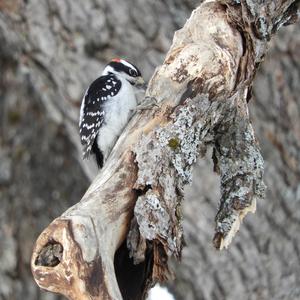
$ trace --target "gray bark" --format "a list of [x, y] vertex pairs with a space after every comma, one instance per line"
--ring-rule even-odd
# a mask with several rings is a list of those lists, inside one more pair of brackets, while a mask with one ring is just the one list
[[[41, 1], [19, 2], [4, 1], [0, 3], [1, 77], [1, 137], [0, 188], [2, 208], [1, 219], [1, 281], [0, 294], [3, 299], [48, 299], [56, 296], [40, 294], [29, 274], [29, 261], [32, 245], [38, 233], [53, 219], [78, 200], [88, 185], [88, 181], [81, 168], [77, 130], [78, 107], [85, 87], [100, 71], [106, 60], [116, 55], [125, 56], [138, 64], [149, 79], [154, 67], [159, 65], [169, 47], [174, 30], [183, 24], [192, 7], [192, 3], [171, 1], [167, 3], [149, 2], [100, 1], [70, 2]], [[297, 102], [299, 75], [299, 26], [284, 30], [273, 46], [272, 51], [260, 71], [254, 91], [256, 98], [250, 104], [253, 120], [266, 162], [265, 180], [268, 186], [267, 199], [258, 205], [258, 214], [247, 218], [243, 227], [228, 252], [212, 252], [210, 241], [213, 231], [213, 209], [216, 205], [217, 182], [209, 166], [201, 164], [197, 170], [190, 196], [185, 201], [185, 233], [188, 246], [184, 250], [182, 262], [176, 273], [178, 280], [173, 288], [178, 298], [188, 299], [234, 299], [246, 294], [249, 299], [297, 299], [299, 295], [299, 269], [297, 263], [299, 259], [299, 142], [299, 101]], [[158, 14], [159, 24], [155, 21]]]

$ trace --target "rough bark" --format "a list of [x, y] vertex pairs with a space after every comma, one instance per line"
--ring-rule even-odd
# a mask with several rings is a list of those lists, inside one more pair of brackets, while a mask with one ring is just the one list
[[[185, 200], [186, 228], [188, 247], [184, 250], [183, 265], [186, 261], [186, 267], [182, 266], [177, 273], [177, 277], [181, 277], [186, 285], [188, 280], [191, 299], [210, 298], [218, 295], [220, 300], [225, 294], [227, 299], [233, 299], [242, 295], [251, 294], [253, 299], [264, 296], [266, 300], [275, 295], [279, 298], [289, 297], [289, 299], [297, 298], [297, 270], [295, 262], [299, 259], [299, 252], [297, 248], [297, 232], [299, 228], [297, 221], [297, 202], [298, 197], [297, 188], [297, 155], [291, 155], [293, 164], [281, 163], [289, 160], [289, 153], [284, 153], [283, 149], [291, 149], [291, 153], [297, 153], [298, 143], [297, 127], [299, 123], [297, 116], [298, 105], [296, 96], [286, 105], [286, 95], [297, 95], [298, 70], [299, 52], [297, 46], [299, 42], [299, 30], [292, 31], [288, 30], [280, 37], [282, 41], [272, 54], [276, 57], [276, 74], [269, 69], [263, 69], [264, 73], [261, 78], [269, 78], [268, 82], [259, 79], [257, 95], [264, 95], [263, 100], [257, 99], [252, 105], [257, 108], [254, 112], [260, 135], [264, 137], [263, 141], [266, 145], [260, 140], [265, 155], [272, 166], [266, 169], [267, 184], [272, 187], [272, 201], [263, 202], [263, 209], [268, 212], [269, 218], [264, 217], [264, 229], [260, 230], [260, 216], [255, 216], [253, 221], [247, 219], [246, 224], [235, 242], [238, 246], [237, 250], [231, 248], [230, 260], [223, 258], [229, 254], [217, 254], [211, 251], [208, 245], [210, 240], [207, 232], [213, 227], [212, 221], [213, 217], [210, 203], [214, 203], [218, 196], [210, 197], [201, 196], [201, 199], [211, 199], [199, 205], [199, 198]], [[19, 175], [18, 186], [27, 186], [26, 196], [21, 199], [14, 187], [16, 182], [6, 188], [5, 182], [11, 183], [11, 171], [0, 172], [5, 175], [1, 188], [1, 196], [6, 202], [3, 212], [7, 215], [0, 220], [9, 228], [3, 232], [6, 238], [6, 243], [2, 245], [6, 256], [2, 256], [1, 277], [7, 284], [1, 286], [1, 296], [5, 299], [20, 299], [26, 292], [19, 278], [24, 278], [23, 282], [30, 280], [23, 266], [28, 266], [28, 259], [32, 241], [29, 235], [34, 235], [31, 230], [30, 219], [39, 221], [38, 225], [33, 226], [36, 232], [49, 222], [44, 218], [50, 213], [49, 220], [63, 211], [71, 191], [75, 194], [71, 198], [75, 201], [81, 192], [71, 189], [75, 180], [84, 187], [86, 180], [82, 183], [84, 176], [77, 167], [75, 159], [68, 163], [70, 172], [66, 175], [50, 162], [48, 168], [45, 162], [49, 161], [49, 156], [57, 158], [58, 166], [63, 166], [59, 160], [59, 154], [64, 155], [61, 160], [71, 161], [68, 157], [75, 149], [65, 145], [66, 141], [71, 137], [76, 141], [76, 124], [72, 123], [65, 127], [55, 125], [58, 120], [62, 124], [68, 124], [68, 118], [56, 119], [55, 105], [48, 105], [52, 102], [56, 103], [58, 96], [55, 90], [51, 85], [51, 76], [41, 76], [45, 74], [55, 75], [58, 79], [58, 84], [66, 96], [60, 106], [65, 107], [62, 111], [62, 116], [68, 115], [73, 104], [66, 100], [69, 96], [66, 90], [65, 80], [60, 80], [68, 77], [70, 72], [76, 76], [74, 86], [85, 86], [94, 76], [91, 72], [85, 72], [88, 76], [80, 80], [75, 69], [77, 64], [70, 64], [71, 59], [65, 58], [73, 55], [77, 61], [92, 60], [90, 64], [97, 63], [83, 51], [80, 44], [72, 49], [66, 45], [64, 56], [55, 48], [55, 55], [46, 53], [47, 47], [40, 49], [35, 42], [29, 44], [19, 40], [12, 34], [17, 27], [17, 33], [22, 32], [18, 26], [28, 19], [28, 8], [21, 19], [5, 15], [4, 31], [11, 33], [1, 37], [5, 42], [0, 45], [9, 45], [9, 51], [0, 53], [2, 58], [13, 58], [8, 64], [5, 72], [7, 80], [5, 86], [8, 91], [5, 95], [6, 105], [10, 114], [10, 121], [5, 117], [5, 132], [9, 142], [15, 144], [16, 139], [26, 133], [26, 143], [22, 153], [25, 157], [17, 165], [15, 154], [10, 161], [5, 152], [5, 165], [1, 170], [13, 170], [14, 182]], [[182, 15], [187, 15], [188, 9], [182, 3], [176, 7], [172, 3], [160, 14], [169, 13], [167, 19], [160, 18], [164, 23], [167, 32], [173, 32], [177, 25], [176, 12], [181, 11]], [[146, 56], [141, 59], [149, 75], [152, 71], [149, 61], [157, 65], [161, 56], [160, 51], [150, 48]], [[42, 109], [40, 104], [31, 109], [35, 103], [44, 97], [44, 89], [39, 88], [39, 81], [32, 80], [32, 76], [40, 78], [52, 93], [44, 104], [46, 104], [46, 110]], [[74, 29], [70, 28], [75, 21], [71, 17], [70, 11], [65, 25], [68, 39], [60, 40], [56, 45], [63, 45], [73, 41], [75, 36]], [[31, 36], [34, 32], [39, 40], [47, 43], [46, 35], [40, 32], [47, 26], [40, 26], [38, 22], [31, 22], [25, 26], [33, 29], [27, 34]], [[28, 162], [28, 153], [37, 153], [30, 156], [36, 161], [34, 165], [43, 165], [42, 170], [30, 168], [31, 177], [24, 184], [24, 171]], [[200, 179], [195, 178], [194, 183], [198, 186], [203, 182], [197, 191], [201, 190], [201, 195], [206, 195], [205, 189], [209, 189], [205, 183], [214, 175], [207, 176], [206, 170]], [[42, 115], [42, 119], [37, 119], [38, 124], [42, 124], [40, 131], [36, 130], [32, 132], [26, 128], [30, 127], [29, 116], [36, 117], [36, 113]], [[31, 57], [27, 57], [27, 50], [34, 57], [44, 58], [45, 68], [35, 68], [31, 63]], [[105, 60], [101, 55], [111, 53], [109, 44], [102, 49], [109, 49], [102, 52], [97, 50], [91, 54]], [[281, 232], [281, 236], [285, 241], [283, 247], [275, 248], [276, 235]], [[270, 218], [270, 211], [276, 210], [272, 207], [277, 208], [279, 222], [272, 226], [273, 218]], [[275, 127], [280, 129], [280, 133], [276, 132], [275, 136], [279, 139], [280, 143], [275, 143], [267, 133], [275, 131]], [[27, 291], [28, 299], [33, 299], [36, 292], [32, 283]], [[19, 91], [19, 99], [31, 99], [25, 103], [30, 108], [24, 109], [21, 101], [13, 101]], [[31, 142], [36, 141], [42, 145], [48, 145], [50, 141], [54, 141], [52, 146], [45, 146], [43, 152]], [[144, 33], [137, 33], [136, 25], [130, 18], [129, 22], [133, 29], [133, 36], [140, 36]], [[264, 118], [266, 111], [265, 106], [267, 101], [274, 111], [266, 110], [270, 114], [269, 121]], [[56, 209], [54, 213], [46, 212], [44, 206], [50, 201], [55, 201], [51, 206], [51, 210]], [[51, 170], [55, 173], [64, 174], [63, 179], [57, 178], [58, 182], [54, 181], [55, 177], [51, 175]], [[272, 95], [266, 94], [267, 90], [273, 90], [272, 94], [276, 95], [277, 103], [274, 108]], [[178, 289], [176, 293], [186, 299], [187, 289], [183, 292]], [[243, 251], [245, 260], [241, 264], [239, 258], [239, 251]], [[43, 3], [36, 9], [48, 11], [48, 7]], [[280, 215], [282, 205], [285, 209], [287, 220]], [[86, 10], [73, 10], [85, 18]], [[269, 251], [263, 253], [261, 246], [267, 243]], [[116, 35], [114, 49], [118, 49], [119, 35]], [[204, 278], [206, 284], [202, 284], [203, 274], [209, 274], [210, 270], [213, 274]], [[49, 33], [56, 37], [50, 40], [60, 39], [60, 35], [51, 33], [53, 26]], [[251, 253], [255, 253], [258, 257], [253, 267], [253, 258]], [[79, 31], [88, 28], [88, 24], [81, 24]], [[190, 273], [195, 271], [199, 272], [190, 281]], [[23, 122], [19, 122], [14, 112], [22, 116]], [[23, 85], [27, 93], [15, 88]], [[40, 18], [39, 14], [32, 14], [31, 19]], [[45, 182], [42, 175], [49, 172], [48, 178]], [[279, 260], [285, 254], [291, 260]], [[285, 134], [289, 128], [294, 128], [293, 133]], [[227, 276], [223, 270], [231, 271], [232, 276]], [[168, 39], [164, 37], [160, 40], [168, 45]], [[18, 71], [28, 70], [28, 60], [30, 65], [30, 73]], [[37, 94], [36, 102], [32, 101], [32, 94]], [[284, 71], [287, 75], [283, 84], [282, 80]], [[269, 266], [262, 267], [262, 263], [267, 261]], [[47, 14], [43, 21], [47, 21], [51, 14]], [[56, 25], [60, 26], [62, 20], [56, 20]], [[54, 144], [60, 152], [53, 152]], [[294, 218], [290, 218], [290, 211], [294, 211]], [[17, 146], [6, 151], [17, 151]], [[136, 53], [142, 53], [142, 48], [138, 48]], [[274, 232], [268, 244], [270, 232]], [[289, 227], [288, 234], [282, 229]], [[201, 228], [204, 235], [197, 234]], [[68, 7], [75, 7], [75, 1]], [[9, 74], [15, 74], [18, 72], [18, 78]], [[175, 287], [182, 287], [177, 281]], [[196, 218], [201, 226], [194, 223]], [[11, 44], [11, 40], [15, 38], [15, 44]], [[127, 47], [128, 40], [122, 42]], [[118, 53], [128, 53], [126, 49]], [[274, 66], [274, 62], [268, 62], [270, 66]], [[53, 125], [49, 126], [49, 116]], [[22, 215], [22, 223], [17, 222]], [[206, 226], [204, 222], [210, 222], [210, 226]], [[16, 267], [16, 257], [20, 258]], [[212, 185], [211, 190], [215, 191], [216, 187]], [[263, 232], [269, 233], [264, 237], [262, 237]], [[258, 243], [254, 239], [249, 236], [257, 237]], [[282, 114], [289, 116], [288, 121]], [[201, 257], [197, 256], [197, 252], [202, 253]], [[9, 199], [16, 199], [12, 204]], [[264, 277], [261, 283], [258, 278]], [[22, 51], [23, 55], [19, 55], [18, 51]], [[77, 158], [74, 151], [72, 157]], [[279, 175], [274, 176], [273, 170]], [[197, 219], [200, 214], [202, 221]], [[62, 139], [57, 138], [62, 133]], [[3, 145], [9, 145], [6, 140]], [[69, 175], [74, 173], [74, 179]], [[63, 190], [68, 185], [70, 189]], [[284, 285], [279, 283], [284, 279]], [[58, 11], [60, 14], [61, 1]], [[143, 5], [137, 4], [138, 9]], [[41, 141], [40, 136], [46, 137]], [[282, 107], [288, 109], [283, 112]], [[201, 169], [208, 170], [201, 165]], [[15, 286], [13, 293], [11, 286]], [[13, 211], [15, 206], [18, 211]], [[242, 272], [238, 269], [241, 265]], [[21, 145], [25, 139], [21, 139]], [[269, 146], [274, 144], [276, 148]], [[286, 181], [286, 173], [289, 179]], [[54, 189], [57, 193], [51, 193]], [[194, 237], [189, 238], [195, 232]], [[280, 275], [274, 277], [274, 273]], [[239, 280], [233, 280], [238, 276]], [[266, 89], [267, 83], [270, 88]], [[52, 136], [49, 131], [53, 130]], [[8, 260], [4, 257], [13, 258]], [[162, 10], [158, 9], [156, 14]], [[48, 186], [50, 182], [54, 185]], [[187, 271], [181, 273], [182, 269]], [[57, 10], [53, 15], [57, 15]], [[91, 33], [87, 30], [87, 35]], [[219, 273], [215, 273], [218, 268]], [[197, 276], [198, 280], [193, 280]], [[202, 251], [193, 251], [197, 249]]]

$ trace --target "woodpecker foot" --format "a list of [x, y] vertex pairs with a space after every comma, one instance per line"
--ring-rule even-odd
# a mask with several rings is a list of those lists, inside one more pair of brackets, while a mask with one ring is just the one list
[[158, 107], [159, 106], [158, 103], [157, 99], [155, 97], [151, 97], [147, 96], [137, 107], [137, 111], [141, 111], [153, 108], [154, 106]]

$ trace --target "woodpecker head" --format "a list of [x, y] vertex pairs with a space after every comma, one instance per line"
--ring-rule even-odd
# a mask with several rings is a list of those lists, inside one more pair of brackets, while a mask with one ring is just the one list
[[145, 87], [145, 83], [142, 77], [141, 73], [137, 67], [125, 60], [117, 58], [115, 58], [106, 66], [103, 72], [103, 75], [111, 74], [112, 73], [120, 77], [125, 79], [131, 84], [138, 88], [143, 88]]

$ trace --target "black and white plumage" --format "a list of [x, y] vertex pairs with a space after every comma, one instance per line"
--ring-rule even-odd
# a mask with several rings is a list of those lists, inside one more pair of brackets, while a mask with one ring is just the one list
[[94, 154], [98, 165], [100, 169], [107, 158], [119, 136], [137, 107], [136, 90], [144, 86], [144, 82], [137, 67], [130, 63], [122, 59], [114, 59], [106, 66], [101, 76], [94, 81], [87, 90], [83, 98], [80, 111], [80, 119], [79, 124], [81, 141], [83, 148], [83, 157], [87, 158], [90, 154]]

